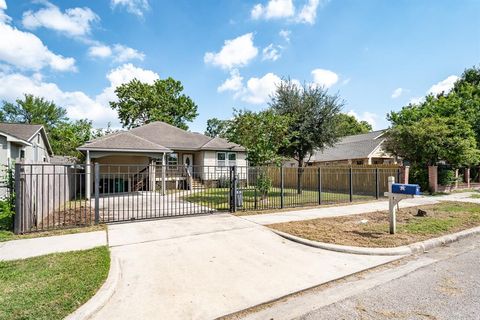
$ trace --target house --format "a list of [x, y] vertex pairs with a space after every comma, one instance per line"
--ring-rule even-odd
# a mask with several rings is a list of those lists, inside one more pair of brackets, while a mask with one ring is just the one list
[[[218, 137], [212, 138], [199, 133], [189, 132], [163, 122], [157, 121], [126, 131], [119, 131], [94, 140], [90, 141], [78, 148], [86, 157], [87, 180], [86, 184], [87, 188], [91, 188], [92, 174], [92, 163], [100, 163], [100, 193], [107, 193], [109, 189], [115, 192], [129, 192], [143, 190], [166, 189], [167, 183], [174, 184], [176, 188], [192, 188], [194, 183], [205, 183], [209, 181], [217, 181], [224, 178], [228, 175], [228, 167], [232, 166], [247, 167], [246, 150], [241, 146]], [[87, 194], [91, 194], [91, 189], [87, 190]], [[115, 175], [111, 170], [116, 170]]]
[[380, 130], [362, 134], [347, 136], [343, 138], [333, 146], [321, 151], [315, 151], [308, 162], [309, 165], [350, 165], [379, 164], [396, 164], [397, 160], [395, 157], [384, 150], [385, 134], [386, 130]]
[[45, 129], [42, 125], [37, 125], [13, 123], [0, 123], [0, 165], [9, 167], [15, 162], [21, 161], [25, 163], [50, 163], [50, 158], [53, 154]]

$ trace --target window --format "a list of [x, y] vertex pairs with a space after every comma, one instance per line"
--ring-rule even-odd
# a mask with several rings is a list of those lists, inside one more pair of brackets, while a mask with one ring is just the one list
[[167, 161], [168, 169], [175, 170], [177, 169], [178, 163], [178, 154], [176, 153], [171, 153], [167, 155]]
[[229, 166], [233, 166], [236, 165], [236, 154], [234, 153], [228, 153], [228, 158]]
[[218, 152], [217, 155], [217, 165], [220, 166], [226, 166], [226, 153], [224, 152]]
[[25, 150], [20, 150], [20, 158], [22, 161], [25, 157]]

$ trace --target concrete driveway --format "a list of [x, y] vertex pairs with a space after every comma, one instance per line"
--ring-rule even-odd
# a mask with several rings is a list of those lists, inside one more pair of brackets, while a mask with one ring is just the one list
[[258, 224], [226, 214], [214, 215], [111, 225], [107, 228], [112, 256], [120, 261], [121, 276], [115, 292], [106, 305], [94, 315], [94, 319], [213, 319], [351, 274], [399, 258], [389, 257], [352, 255], [321, 250], [297, 244], [284, 239]]

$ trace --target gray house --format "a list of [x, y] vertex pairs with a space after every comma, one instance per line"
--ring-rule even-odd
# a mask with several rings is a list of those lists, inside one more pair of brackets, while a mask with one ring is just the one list
[[385, 151], [384, 146], [386, 130], [379, 130], [363, 134], [347, 136], [343, 138], [333, 146], [322, 151], [317, 151], [313, 154], [308, 162], [309, 165], [350, 165], [391, 164], [396, 164], [397, 160], [394, 156]]
[[[189, 178], [200, 183], [204, 183], [210, 180], [217, 180], [226, 175], [229, 166], [235, 165], [243, 167], [247, 165], [245, 148], [239, 145], [220, 138], [212, 138], [199, 133], [186, 131], [163, 122], [157, 121], [126, 131], [121, 131], [90, 141], [77, 149], [85, 154], [87, 164], [97, 163], [109, 166], [100, 166], [102, 177], [102, 186], [111, 186], [115, 192], [129, 192], [141, 190], [153, 190], [157, 182], [163, 184], [162, 189], [165, 190], [165, 183], [171, 183], [177, 185], [188, 182]], [[92, 173], [87, 174], [86, 187], [92, 188]], [[115, 166], [118, 174], [114, 175], [106, 171]], [[148, 176], [149, 181], [143, 181], [142, 176]], [[91, 171], [91, 166], [87, 166], [87, 171]], [[118, 177], [122, 177], [119, 185]], [[87, 190], [87, 194], [91, 194], [91, 190]], [[157, 172], [160, 167], [162, 172]]]

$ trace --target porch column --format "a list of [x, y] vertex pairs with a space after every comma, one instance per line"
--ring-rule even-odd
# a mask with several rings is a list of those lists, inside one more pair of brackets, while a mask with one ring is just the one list
[[470, 180], [470, 168], [468, 167], [469, 168], [465, 168], [465, 171], [464, 178], [467, 185], [467, 188], [470, 188], [471, 187]]
[[91, 164], [90, 153], [88, 149], [86, 152], [86, 159], [85, 178], [86, 178], [85, 183], [85, 195], [86, 199], [90, 199], [91, 193]]
[[8, 169], [10, 169], [12, 164], [11, 157], [11, 142], [9, 141], [7, 141], [7, 165]]
[[162, 158], [162, 176], [161, 180], [162, 184], [162, 194], [163, 196], [167, 193], [165, 192], [166, 188], [166, 153], [163, 153]]
[[155, 159], [152, 158], [150, 161], [149, 170], [149, 190], [151, 191], [155, 191], [156, 173], [155, 163]]

